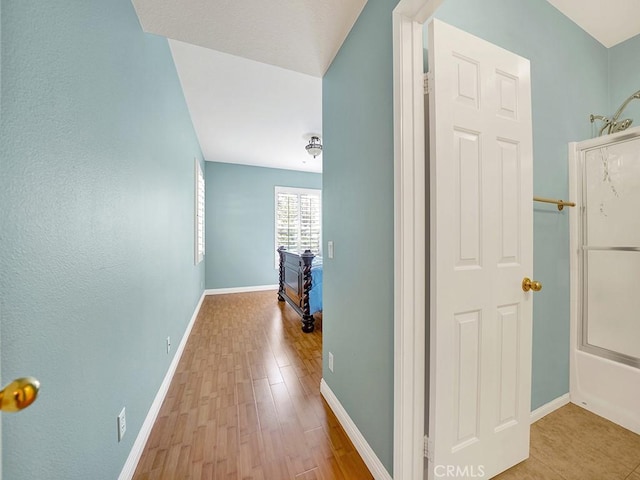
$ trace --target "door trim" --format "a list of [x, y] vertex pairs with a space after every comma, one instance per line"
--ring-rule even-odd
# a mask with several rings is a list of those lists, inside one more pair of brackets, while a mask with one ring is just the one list
[[393, 29], [394, 146], [394, 419], [393, 478], [421, 480], [424, 474], [425, 362], [426, 240], [425, 130], [423, 80], [423, 24], [444, 0], [401, 0], [392, 13]]

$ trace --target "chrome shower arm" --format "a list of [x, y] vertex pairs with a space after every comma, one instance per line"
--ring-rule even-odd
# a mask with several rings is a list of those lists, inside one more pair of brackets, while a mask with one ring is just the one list
[[620, 107], [616, 112], [612, 119], [612, 123], [615, 123], [618, 119], [624, 110], [633, 99], [640, 99], [640, 90], [639, 90], [626, 99]]
[[612, 118], [601, 115], [590, 114], [590, 122], [593, 123], [597, 120], [603, 121], [603, 125], [598, 134], [600, 136], [605, 133], [609, 134], [625, 130], [632, 124], [633, 120], [631, 119], [626, 119], [621, 122], [618, 122], [619, 117], [631, 101], [635, 99], [640, 99], [640, 89], [624, 101]]
[[633, 99], [640, 99], [640, 90], [639, 90], [626, 99], [616, 112], [613, 117], [609, 118], [605, 116], [590, 114], [590, 122], [593, 123], [597, 120], [603, 121], [603, 125], [598, 134], [601, 137], [605, 132], [609, 134], [625, 130], [632, 124], [633, 120], [631, 119], [626, 119], [621, 122], [617, 121], [624, 110]]

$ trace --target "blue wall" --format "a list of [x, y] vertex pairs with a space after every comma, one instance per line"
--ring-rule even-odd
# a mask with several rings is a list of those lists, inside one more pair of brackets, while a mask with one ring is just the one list
[[206, 288], [210, 289], [248, 286], [271, 285], [278, 283], [278, 275], [275, 266], [275, 186], [321, 189], [322, 185], [322, 174], [213, 162], [205, 162], [206, 208], [206, 253], [205, 257], [206, 269]]
[[[393, 419], [393, 151], [391, 13], [395, 0], [370, 0], [323, 80], [324, 190], [324, 241], [335, 240], [335, 261], [325, 259], [324, 316], [324, 359], [331, 350], [335, 359], [335, 374], [324, 368], [323, 376], [389, 472], [392, 467]], [[592, 129], [587, 117], [593, 111], [607, 107], [608, 71], [608, 51], [544, 0], [511, 1], [507, 0], [445, 0], [435, 17], [530, 59], [532, 72], [534, 163], [534, 190], [537, 195], [567, 198], [567, 142], [589, 138]], [[534, 301], [534, 344], [532, 405], [534, 409], [568, 391], [569, 343], [569, 241], [567, 212], [560, 213], [551, 206], [534, 206], [534, 276], [546, 285]], [[352, 302], [357, 291], [358, 301]]]
[[[323, 241], [333, 240], [335, 245], [335, 259], [324, 259], [323, 306], [323, 377], [352, 418], [388, 471], [392, 472], [393, 402], [393, 132], [392, 39], [391, 13], [398, 0], [369, 0], [323, 80]], [[334, 372], [329, 371], [326, 364], [328, 351], [334, 354]]]
[[[610, 117], [614, 115], [617, 110], [628, 97], [640, 89], [640, 63], [638, 60], [638, 54], [640, 51], [640, 34], [628, 40], [609, 49], [610, 86], [608, 111], [600, 112], [593, 111], [592, 113], [606, 115]], [[631, 127], [636, 127], [640, 126], [640, 100], [635, 99], [628, 106], [621, 115], [620, 119], [630, 118], [634, 121]]]
[[[177, 346], [204, 287], [204, 266], [194, 267], [194, 157], [202, 158], [166, 39], [142, 33], [130, 0], [40, 1], [2, 1], [1, 35], [2, 107], [0, 138], [0, 281], [2, 377], [5, 383], [18, 376], [34, 375], [43, 383], [40, 397], [32, 407], [16, 415], [2, 414], [4, 479], [117, 479], [173, 356], [166, 353], [165, 338], [169, 335]], [[117, 442], [116, 417], [124, 405], [127, 410], [127, 431], [122, 443]]]

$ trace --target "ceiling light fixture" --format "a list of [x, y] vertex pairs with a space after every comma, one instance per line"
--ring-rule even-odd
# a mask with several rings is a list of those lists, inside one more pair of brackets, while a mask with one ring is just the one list
[[315, 158], [322, 153], [322, 144], [319, 135], [311, 135], [308, 143], [305, 148], [308, 154]]

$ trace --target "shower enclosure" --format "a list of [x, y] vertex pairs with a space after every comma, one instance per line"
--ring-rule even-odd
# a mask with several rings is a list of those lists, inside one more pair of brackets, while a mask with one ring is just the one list
[[640, 127], [618, 133], [578, 143], [571, 144], [570, 172], [571, 196], [576, 199], [577, 206], [570, 214], [571, 227], [572, 309], [571, 340], [571, 401], [640, 434], [640, 269], [640, 138]]

